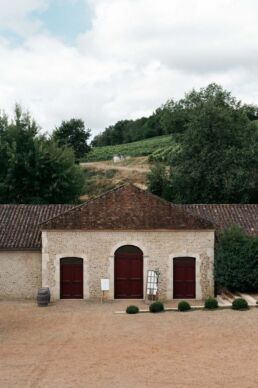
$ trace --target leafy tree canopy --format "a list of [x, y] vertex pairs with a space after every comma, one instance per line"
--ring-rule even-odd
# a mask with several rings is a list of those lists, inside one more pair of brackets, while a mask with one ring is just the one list
[[[91, 145], [97, 147], [101, 146], [114, 145], [128, 143], [152, 137], [169, 134], [180, 135], [186, 131], [192, 118], [193, 110], [198, 111], [202, 106], [211, 101], [218, 106], [224, 106], [224, 108], [234, 107], [237, 109], [240, 103], [228, 92], [224, 90], [219, 86], [215, 84], [210, 84], [209, 86], [198, 91], [193, 90], [185, 95], [185, 97], [177, 101], [172, 99], [168, 100], [165, 104], [155, 110], [153, 114], [148, 117], [144, 117], [134, 120], [120, 120], [115, 124], [108, 127], [100, 134], [94, 137]], [[249, 120], [258, 120], [258, 106], [245, 104], [241, 108], [245, 113]]]
[[169, 178], [168, 169], [165, 165], [164, 163], [159, 162], [154, 164], [151, 170], [147, 175], [147, 184], [150, 191], [154, 194], [163, 197], [163, 198], [167, 198], [169, 194], [169, 193], [166, 192], [169, 191]]
[[206, 88], [189, 93], [180, 103], [180, 108], [185, 113], [180, 117], [184, 119], [179, 127], [171, 123], [171, 131], [177, 133], [176, 137], [179, 144], [177, 151], [170, 158], [171, 170], [169, 188], [166, 192], [169, 199], [175, 202], [188, 203], [256, 203], [258, 196], [258, 131], [255, 121], [250, 120], [247, 106], [238, 101], [227, 91], [215, 84], [211, 84]]
[[98, 135], [93, 139], [92, 144], [94, 146], [99, 146], [114, 145], [128, 143], [157, 136], [163, 135], [164, 133], [160, 121], [162, 109], [158, 108], [149, 118], [144, 117], [134, 120], [123, 120], [119, 121], [114, 125], [107, 127], [104, 132]]
[[52, 137], [57, 143], [61, 147], [71, 147], [74, 151], [75, 156], [78, 161], [81, 158], [90, 150], [90, 146], [86, 143], [89, 139], [91, 132], [89, 129], [85, 129], [85, 125], [82, 119], [78, 119], [73, 118], [68, 121], [63, 121], [60, 126], [53, 131]]
[[234, 109], [236, 110], [241, 109], [245, 113], [249, 120], [258, 120], [258, 106], [245, 104], [243, 105], [232, 96], [231, 93], [225, 90], [220, 86], [214, 83], [205, 88], [200, 89], [199, 91], [193, 90], [189, 93], [186, 94], [184, 98], [177, 101], [172, 100], [168, 100], [166, 104], [162, 107], [161, 124], [164, 133], [170, 133], [177, 134], [186, 131], [193, 115], [195, 116], [199, 109], [201, 109], [209, 103], [209, 104], [226, 109]]
[[0, 151], [1, 155], [0, 174], [0, 203], [72, 203], [77, 202], [79, 197], [82, 193], [84, 184], [84, 177], [80, 167], [75, 165], [73, 150], [66, 148], [59, 148], [53, 140], [47, 139], [44, 135], [40, 135], [38, 129], [37, 125], [28, 113], [23, 113], [20, 107], [16, 106], [15, 112], [13, 120], [9, 120], [7, 116], [3, 114], [0, 115]]
[[215, 246], [215, 279], [218, 285], [226, 288], [232, 291], [249, 292], [258, 291], [258, 237], [246, 236], [238, 226], [234, 226], [221, 233]]

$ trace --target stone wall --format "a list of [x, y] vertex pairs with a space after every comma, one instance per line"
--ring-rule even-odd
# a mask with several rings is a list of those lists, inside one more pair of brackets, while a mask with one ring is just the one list
[[[214, 293], [213, 274], [214, 250], [214, 230], [205, 231], [116, 231], [42, 231], [42, 278], [43, 286], [49, 286], [53, 299], [58, 299], [60, 295], [60, 258], [65, 257], [79, 257], [84, 259], [84, 298], [99, 298], [101, 294], [100, 289], [100, 278], [110, 278], [110, 289], [108, 297], [114, 299], [114, 252], [123, 245], [135, 245], [143, 251], [144, 257], [144, 283], [146, 279], [147, 271], [159, 268], [161, 274], [159, 288], [161, 299], [173, 299], [173, 257], [188, 256], [196, 258], [196, 298], [201, 299]], [[144, 294], [146, 285], [144, 284]]]
[[23, 251], [0, 251], [0, 298], [33, 298], [36, 296], [38, 288], [41, 287], [41, 252]]

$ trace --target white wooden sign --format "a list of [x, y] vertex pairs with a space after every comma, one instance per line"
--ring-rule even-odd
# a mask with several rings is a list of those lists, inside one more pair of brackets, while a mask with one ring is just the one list
[[148, 271], [147, 276], [147, 294], [150, 295], [155, 295], [157, 294], [158, 284], [158, 276], [156, 272], [157, 271]]
[[109, 279], [101, 279], [101, 291], [109, 291]]

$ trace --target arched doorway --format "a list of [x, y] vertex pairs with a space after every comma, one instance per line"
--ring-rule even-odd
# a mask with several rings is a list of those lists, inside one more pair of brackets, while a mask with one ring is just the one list
[[196, 297], [196, 262], [195, 258], [189, 257], [178, 257], [173, 259], [173, 298], [180, 299], [185, 298], [189, 298], [191, 299]]
[[115, 271], [114, 275], [115, 279], [115, 298], [120, 299], [125, 299], [129, 298], [138, 299], [143, 299], [143, 253], [138, 247], [131, 245], [123, 246], [116, 250], [114, 259], [115, 263]]
[[83, 259], [71, 257], [68, 257], [60, 259], [60, 299], [83, 299]]

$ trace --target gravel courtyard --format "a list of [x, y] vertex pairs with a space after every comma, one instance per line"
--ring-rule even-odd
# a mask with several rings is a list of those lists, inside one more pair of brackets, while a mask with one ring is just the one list
[[115, 310], [122, 310], [127, 303], [118, 301], [113, 303], [95, 304], [82, 301], [59, 301], [47, 308], [39, 308], [32, 302], [0, 302], [0, 387], [169, 387], [203, 387], [207, 388], [218, 387], [258, 387], [257, 361], [258, 357], [258, 309], [242, 312], [228, 310], [208, 312], [194, 311], [186, 313], [170, 312], [158, 314], [141, 314], [134, 316], [114, 314]]

